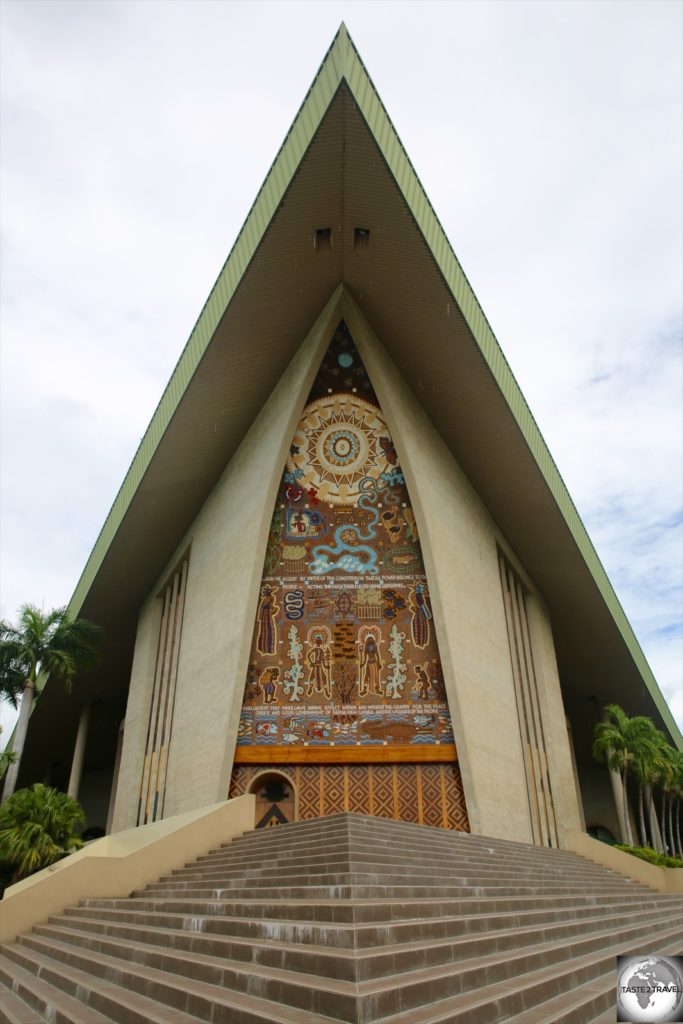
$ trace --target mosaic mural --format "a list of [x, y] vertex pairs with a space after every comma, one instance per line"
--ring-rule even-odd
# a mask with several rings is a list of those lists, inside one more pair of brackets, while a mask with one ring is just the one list
[[297, 749], [321, 747], [368, 748], [382, 746], [422, 748], [421, 760], [429, 760], [428, 749], [454, 742], [416, 523], [398, 458], [369, 379], [350, 334], [343, 322], [338, 328], [323, 361], [292, 442], [271, 525], [255, 623], [248, 677], [239, 727], [237, 761], [242, 747], [289, 748], [295, 761]]

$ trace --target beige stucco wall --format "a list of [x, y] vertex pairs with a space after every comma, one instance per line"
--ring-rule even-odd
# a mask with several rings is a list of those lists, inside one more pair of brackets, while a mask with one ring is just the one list
[[587, 827], [594, 826], [601, 826], [611, 832], [618, 842], [622, 840], [612, 790], [606, 765], [595, 765], [580, 765], [579, 770], [579, 775], [583, 798], [584, 809]]
[[581, 827], [548, 611], [483, 504], [354, 302], [346, 295], [343, 313], [374, 385], [404, 471], [419, 530], [471, 827], [473, 832], [530, 842], [532, 837], [518, 720], [498, 565], [498, 544], [504, 551], [531, 592], [528, 613], [545, 730], [553, 795], [561, 842], [565, 829]]
[[565, 846], [565, 834], [567, 830], [583, 830], [583, 822], [576, 776], [569, 739], [548, 607], [534, 588], [526, 603], [527, 615], [531, 640], [548, 765], [552, 789], [552, 795], [560, 843]]
[[185, 608], [177, 676], [173, 733], [169, 750], [164, 815], [169, 816], [226, 798], [253, 630], [254, 616], [269, 527], [278, 486], [293, 433], [323, 354], [340, 317], [341, 289], [336, 290], [211, 493], [191, 527], [175, 551], [141, 611], [126, 715], [122, 756], [112, 826], [113, 833], [135, 825], [145, 745], [161, 605], [158, 595], [182, 553], [190, 549]]
[[84, 810], [87, 829], [96, 828], [106, 829], [108, 810], [112, 786], [113, 766], [112, 767], [85, 772], [82, 777], [77, 796], [79, 802]]
[[634, 880], [659, 892], [671, 894], [683, 894], [683, 869], [660, 867], [646, 862], [614, 847], [595, 839], [583, 832], [568, 830], [566, 837], [566, 845], [569, 850], [591, 861]]
[[126, 896], [184, 864], [248, 831], [253, 828], [255, 798], [249, 794], [236, 799], [225, 801], [100, 839], [5, 890], [0, 917], [0, 942], [6, 942], [48, 917], [83, 899]]
[[139, 616], [124, 727], [121, 758], [111, 826], [111, 831], [118, 831], [132, 827], [137, 823], [137, 813], [153, 684], [153, 680], [162, 609], [161, 602], [152, 595], [144, 605]]
[[401, 460], [418, 523], [472, 831], [531, 842], [527, 794], [498, 565], [497, 544], [503, 548], [530, 590], [529, 622], [540, 689], [554, 801], [560, 829], [580, 827], [577, 803], [548, 612], [472, 487], [353, 302], [339, 290], [330, 302], [214, 489], [141, 612], [126, 721], [113, 831], [135, 824], [146, 731], [160, 603], [157, 595], [181, 553], [191, 546], [172, 742], [169, 755], [165, 814], [172, 814], [226, 798], [268, 530], [278, 484], [294, 430], [322, 356], [340, 316], [344, 315], [370, 374]]

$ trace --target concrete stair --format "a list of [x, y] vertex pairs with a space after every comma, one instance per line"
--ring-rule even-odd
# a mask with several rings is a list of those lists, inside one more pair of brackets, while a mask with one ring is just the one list
[[0, 960], [0, 1024], [333, 1024], [456, 1024], [604, 1024], [614, 1018], [615, 956], [630, 953], [680, 953], [683, 948], [683, 898], [660, 895], [568, 853], [352, 814], [345, 814], [249, 833], [125, 899], [88, 899], [4, 946]]

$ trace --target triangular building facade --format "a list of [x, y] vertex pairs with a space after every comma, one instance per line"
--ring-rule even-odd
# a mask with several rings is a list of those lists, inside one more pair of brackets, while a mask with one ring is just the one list
[[341, 26], [205, 305], [108, 517], [71, 603], [71, 610], [104, 625], [107, 645], [97, 675], [79, 680], [70, 699], [50, 683], [35, 710], [28, 735], [21, 781], [48, 778], [65, 788], [76, 744], [86, 752], [76, 784], [92, 825], [114, 832], [251, 791], [257, 795], [257, 820], [264, 826], [348, 810], [560, 847], [569, 828], [619, 829], [608, 773], [591, 762], [591, 734], [602, 704], [616, 702], [651, 718], [678, 742], [676, 727], [512, 374], [348, 34]]

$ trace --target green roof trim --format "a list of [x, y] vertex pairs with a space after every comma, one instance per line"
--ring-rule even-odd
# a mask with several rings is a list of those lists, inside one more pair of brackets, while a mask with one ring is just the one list
[[488, 322], [461, 267], [344, 24], [342, 23], [275, 159], [188, 340], [99, 535], [69, 605], [69, 612], [77, 615], [167, 427], [211, 339], [277, 209], [340, 84], [345, 81], [374, 138], [439, 269], [509, 407], [660, 714], [683, 749], [683, 740], [674, 720], [537, 425]]
[[338, 42], [344, 30], [343, 25], [337, 34], [248, 214], [245, 222], [199, 316], [155, 411], [93, 548], [68, 607], [70, 615], [78, 614], [136, 491], [183, 395], [270, 222], [276, 211], [343, 77], [338, 54]]

